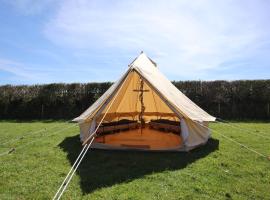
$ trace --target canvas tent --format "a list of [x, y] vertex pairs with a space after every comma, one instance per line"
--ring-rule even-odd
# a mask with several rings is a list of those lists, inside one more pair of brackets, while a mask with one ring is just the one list
[[[121, 78], [112, 85], [98, 100], [79, 116], [72, 120], [79, 123], [81, 141], [84, 142], [95, 129], [99, 123], [102, 123], [97, 132], [92, 148], [118, 149], [168, 150], [182, 150], [187, 151], [200, 145], [205, 144], [210, 136], [209, 128], [207, 130], [208, 122], [215, 121], [215, 117], [210, 115], [199, 107], [174, 86], [158, 69], [155, 62], [148, 58], [145, 53], [141, 53], [128, 67], [127, 71], [123, 74]], [[202, 127], [199, 123], [203, 123]]]

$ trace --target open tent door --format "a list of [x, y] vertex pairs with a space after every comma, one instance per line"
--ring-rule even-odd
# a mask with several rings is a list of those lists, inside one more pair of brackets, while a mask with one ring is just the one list
[[[156, 66], [145, 54], [142, 54], [130, 64], [126, 73], [115, 83], [90, 107], [78, 117], [73, 120], [80, 123], [82, 142], [88, 137], [90, 129], [97, 123], [103, 123], [97, 132], [97, 137], [94, 142], [94, 147], [105, 148], [134, 149], [165, 150], [189, 150], [197, 146], [205, 143], [209, 137], [209, 130], [199, 128], [198, 122], [208, 125], [207, 121], [213, 121], [216, 119], [208, 114], [183, 94], [168, 80], [159, 72]], [[184, 135], [180, 133], [185, 130]]]
[[93, 146], [101, 148], [110, 148], [125, 149], [129, 148], [136, 149], [161, 150], [179, 149], [183, 146], [182, 142], [180, 122], [179, 118], [149, 85], [147, 82], [143, 81], [142, 77], [134, 70], [129, 73], [123, 86], [114, 101], [109, 110], [107, 108], [109, 104], [105, 107], [103, 111], [97, 119], [97, 124], [103, 118], [105, 113], [107, 113], [103, 121], [103, 126], [99, 129], [97, 138], [95, 140]]

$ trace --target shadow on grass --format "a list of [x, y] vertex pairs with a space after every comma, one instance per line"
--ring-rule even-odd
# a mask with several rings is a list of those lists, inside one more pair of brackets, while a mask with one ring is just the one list
[[[189, 152], [151, 152], [129, 151], [96, 150], [90, 150], [79, 167], [77, 173], [80, 177], [80, 183], [82, 191], [85, 194], [90, 193], [99, 188], [111, 186], [118, 183], [128, 182], [134, 179], [142, 177], [142, 176], [156, 172], [161, 172], [165, 170], [174, 170], [183, 169], [191, 163], [208, 155], [218, 149], [219, 145], [219, 141], [215, 139], [210, 139], [207, 144]], [[72, 165], [75, 161], [82, 147], [78, 136], [66, 137], [59, 145], [64, 151], [68, 153], [67, 157]]]

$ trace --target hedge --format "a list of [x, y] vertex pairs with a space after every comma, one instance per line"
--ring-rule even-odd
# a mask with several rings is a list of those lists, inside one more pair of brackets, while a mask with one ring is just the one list
[[[107, 82], [102, 83], [93, 83], [81, 84], [77, 83], [69, 84], [57, 84], [35, 85], [28, 86], [24, 85], [17, 86], [7, 85], [0, 86], [0, 119], [71, 119], [77, 116], [99, 98], [109, 87], [113, 83]], [[226, 119], [256, 119], [263, 120], [270, 119], [270, 80], [242, 80], [240, 81], [173, 81], [173, 84], [197, 104], [209, 113], [214, 116]]]

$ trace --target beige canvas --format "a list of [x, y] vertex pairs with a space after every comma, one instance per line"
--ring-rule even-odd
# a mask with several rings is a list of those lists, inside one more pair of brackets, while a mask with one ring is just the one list
[[142, 52], [130, 65], [122, 77], [111, 86], [97, 101], [78, 117], [73, 120], [80, 123], [81, 131], [81, 139], [84, 140], [89, 135], [90, 125], [94, 119], [95, 123], [99, 123], [103, 118], [103, 121], [116, 121], [122, 119], [138, 120], [139, 114], [141, 110], [141, 105], [139, 99], [139, 93], [137, 91], [140, 86], [140, 79], [143, 79], [144, 85], [143, 89], [145, 90], [143, 97], [144, 106], [145, 106], [144, 118], [146, 122], [152, 119], [168, 119], [178, 121], [184, 119], [189, 134], [185, 142], [185, 147], [189, 149], [206, 142], [210, 135], [208, 129], [201, 127], [198, 122], [208, 125], [206, 122], [215, 121], [215, 117], [210, 115], [193, 102], [180, 91], [160, 72], [156, 66], [157, 65]]

